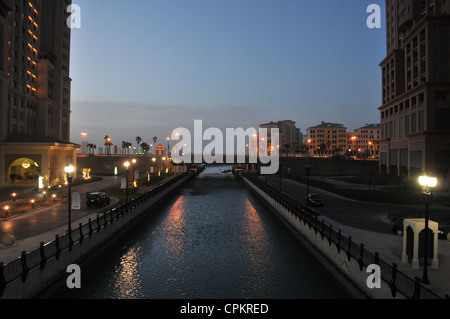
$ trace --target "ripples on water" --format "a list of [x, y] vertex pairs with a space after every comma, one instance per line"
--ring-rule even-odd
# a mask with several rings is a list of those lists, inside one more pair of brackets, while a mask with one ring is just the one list
[[286, 299], [299, 298], [344, 298], [350, 296], [324, 269], [276, 217], [269, 211], [230, 173], [221, 173], [226, 167], [208, 167], [196, 180], [190, 183], [178, 194], [143, 221], [106, 253], [82, 272], [82, 289], [75, 291], [64, 290], [57, 296], [81, 298], [153, 299], [198, 298], [229, 299], [252, 298]]

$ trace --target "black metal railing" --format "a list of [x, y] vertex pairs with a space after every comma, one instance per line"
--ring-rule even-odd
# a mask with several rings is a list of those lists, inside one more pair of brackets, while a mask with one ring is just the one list
[[369, 251], [365, 248], [363, 243], [359, 244], [353, 241], [351, 236], [345, 237], [340, 230], [333, 228], [332, 224], [327, 224], [318, 214], [287, 194], [282, 192], [271, 185], [264, 182], [256, 176], [246, 172], [242, 172], [242, 176], [247, 179], [268, 195], [279, 204], [286, 208], [302, 222], [307, 225], [317, 233], [321, 235], [324, 240], [328, 240], [329, 244], [333, 244], [337, 246], [338, 251], [344, 251], [347, 255], [348, 260], [355, 260], [359, 265], [361, 271], [366, 267], [372, 264], [380, 265], [381, 279], [389, 285], [393, 298], [399, 293], [409, 299], [444, 299], [442, 297], [422, 285], [419, 278], [411, 278], [405, 274], [399, 271], [395, 263], [390, 264], [382, 260], [377, 252], [373, 253]]
[[152, 188], [143, 194], [133, 199], [127, 203], [113, 208], [109, 211], [97, 216], [95, 220], [90, 220], [85, 224], [79, 224], [79, 227], [67, 233], [62, 236], [56, 235], [54, 240], [48, 243], [40, 243], [40, 248], [28, 253], [24, 250], [19, 258], [7, 264], [0, 262], [0, 298], [6, 286], [11, 282], [19, 278], [24, 282], [26, 281], [29, 271], [37, 267], [44, 269], [48, 259], [52, 257], [59, 259], [61, 252], [66, 249], [71, 250], [74, 244], [78, 242], [82, 245], [84, 241], [89, 240], [94, 232], [100, 232], [108, 227], [124, 215], [132, 213], [134, 209], [155, 196], [165, 189], [188, 176], [193, 176], [192, 173], [186, 172], [171, 179]]

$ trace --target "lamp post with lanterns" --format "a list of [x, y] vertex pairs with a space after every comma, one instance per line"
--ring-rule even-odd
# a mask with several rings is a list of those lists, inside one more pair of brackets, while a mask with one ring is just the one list
[[168, 137], [166, 138], [168, 147], [167, 148], [167, 154], [169, 157], [170, 153], [170, 137]]
[[419, 183], [422, 187], [422, 192], [425, 197], [425, 227], [424, 250], [424, 264], [422, 282], [424, 284], [429, 284], [430, 282], [428, 278], [428, 240], [429, 226], [428, 228], [429, 220], [429, 206], [432, 199], [433, 194], [433, 190], [437, 184], [437, 178], [429, 176], [419, 176]]
[[81, 131], [82, 139], [83, 139], [82, 142], [83, 150], [83, 154], [85, 154], [85, 138], [87, 135], [87, 134], [84, 130], [82, 133]]
[[74, 166], [73, 165], [69, 165], [64, 168], [64, 172], [66, 173], [68, 185], [68, 232], [71, 233], [71, 204], [72, 206], [71, 199], [71, 187], [73, 179], [73, 174], [75, 170]]
[[306, 206], [309, 207], [309, 203], [308, 196], [309, 198], [310, 181], [311, 165], [308, 161], [305, 165], [305, 168], [307, 176], [307, 191], [306, 202]]
[[125, 202], [127, 205], [128, 201], [128, 190], [129, 186], [128, 188], [129, 180], [129, 170], [130, 162], [126, 161], [124, 164], [125, 167], [127, 172], [126, 175], [126, 198]]

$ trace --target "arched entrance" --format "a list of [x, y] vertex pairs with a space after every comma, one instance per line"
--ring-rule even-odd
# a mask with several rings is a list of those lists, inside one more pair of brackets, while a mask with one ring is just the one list
[[16, 186], [37, 186], [39, 182], [39, 177], [41, 170], [38, 163], [31, 159], [27, 158], [19, 158], [12, 162], [8, 170], [8, 184]]

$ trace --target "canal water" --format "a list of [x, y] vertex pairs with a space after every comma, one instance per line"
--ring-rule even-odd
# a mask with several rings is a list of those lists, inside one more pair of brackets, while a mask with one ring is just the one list
[[82, 271], [82, 288], [77, 290], [62, 289], [55, 294], [53, 298], [106, 299], [289, 299], [307, 298], [318, 299], [351, 298], [349, 294], [314, 256], [302, 245], [301, 241], [238, 180], [230, 173], [222, 173], [230, 167], [211, 166], [183, 189], [143, 220], [130, 232]]

